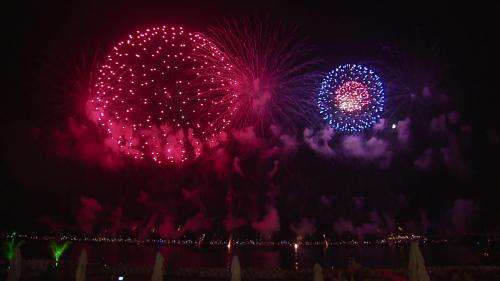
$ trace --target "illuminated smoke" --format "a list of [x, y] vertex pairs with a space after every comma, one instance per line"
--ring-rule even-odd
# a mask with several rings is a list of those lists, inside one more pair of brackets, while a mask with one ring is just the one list
[[77, 214], [78, 223], [80, 228], [83, 233], [88, 234], [92, 233], [93, 228], [97, 221], [97, 213], [101, 211], [102, 209], [101, 205], [93, 198], [83, 197], [80, 200], [81, 206]]
[[252, 223], [252, 227], [259, 233], [263, 236], [264, 239], [268, 239], [269, 240], [273, 234], [280, 230], [280, 224], [278, 212], [275, 207], [270, 207], [267, 214], [262, 218], [262, 220], [255, 222]]

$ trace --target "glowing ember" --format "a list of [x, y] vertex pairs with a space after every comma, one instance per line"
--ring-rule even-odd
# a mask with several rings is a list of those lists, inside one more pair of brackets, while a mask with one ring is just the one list
[[335, 96], [334, 100], [338, 108], [343, 111], [352, 112], [361, 110], [368, 105], [371, 101], [370, 95], [366, 86], [361, 83], [354, 81], [348, 81], [339, 87], [335, 92]]
[[93, 96], [88, 103], [89, 118], [106, 129], [107, 135], [106, 144], [114, 150], [137, 159], [150, 159], [157, 163], [179, 163], [199, 156], [204, 144], [212, 145], [217, 137], [229, 123], [227, 103], [232, 101], [228, 89], [231, 81], [213, 71], [213, 63], [218, 62], [217, 67], [230, 69], [229, 65], [224, 63], [224, 57], [212, 43], [200, 33], [188, 33], [181, 27], [169, 27], [164, 26], [137, 31], [129, 35], [113, 47], [99, 69], [96, 82], [92, 89]]

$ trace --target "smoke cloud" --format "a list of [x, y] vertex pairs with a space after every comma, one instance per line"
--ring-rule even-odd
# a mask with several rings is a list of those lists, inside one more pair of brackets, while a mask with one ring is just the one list
[[92, 233], [93, 228], [97, 221], [97, 215], [102, 209], [101, 205], [93, 198], [87, 197], [80, 197], [80, 208], [77, 214], [77, 218], [80, 228], [83, 233], [88, 234]]
[[280, 221], [279, 217], [278, 212], [275, 207], [270, 207], [266, 215], [260, 221], [254, 222], [251, 224], [254, 229], [259, 233], [266, 239], [270, 239], [273, 234], [280, 230]]

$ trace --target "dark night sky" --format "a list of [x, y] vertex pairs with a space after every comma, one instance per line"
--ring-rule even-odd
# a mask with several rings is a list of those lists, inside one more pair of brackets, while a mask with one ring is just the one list
[[[70, 205], [82, 195], [104, 198], [110, 198], [109, 189], [118, 190], [120, 194], [110, 205], [117, 204], [135, 196], [142, 181], [151, 181], [149, 175], [159, 172], [148, 170], [138, 173], [136, 168], [129, 168], [130, 175], [121, 178], [120, 171], [104, 172], [79, 163], [58, 160], [48, 148], [46, 137], [41, 143], [32, 139], [34, 134], [49, 134], [56, 129], [62, 129], [68, 118], [80, 113], [78, 97], [68, 96], [63, 83], [59, 83], [68, 72], [74, 71], [75, 57], [97, 48], [107, 49], [110, 42], [137, 27], [158, 24], [178, 24], [201, 31], [221, 18], [266, 15], [300, 27], [300, 32], [306, 34], [326, 68], [339, 63], [355, 61], [369, 61], [378, 55], [381, 45], [397, 46], [409, 54], [428, 52], [431, 47], [436, 47], [434, 64], [442, 66], [445, 86], [456, 101], [464, 119], [473, 127], [475, 137], [463, 147], [472, 171], [462, 178], [437, 171], [420, 181], [419, 176], [407, 171], [404, 164], [385, 175], [376, 170], [363, 171], [355, 165], [347, 164], [339, 167], [350, 179], [355, 178], [352, 192], [376, 197], [381, 195], [369, 191], [372, 176], [378, 189], [386, 183], [398, 186], [398, 192], [417, 198], [407, 208], [419, 208], [435, 189], [439, 189], [436, 200], [430, 203], [436, 205], [462, 197], [473, 198], [486, 217], [480, 223], [499, 217], [493, 198], [499, 195], [500, 183], [494, 163], [499, 160], [498, 142], [491, 144], [488, 133], [495, 128], [498, 139], [498, 95], [496, 62], [498, 58], [497, 30], [495, 24], [497, 7], [488, 4], [468, 3], [439, 4], [419, 1], [406, 5], [404, 1], [370, 1], [368, 5], [360, 1], [295, 1], [171, 1], [33, 1], [18, 3], [16, 8], [5, 9], [8, 15], [4, 30], [5, 41], [4, 64], [7, 80], [2, 93], [2, 109], [0, 114], [3, 131], [2, 135], [0, 192], [5, 193], [0, 200], [0, 217], [12, 216], [15, 204], [32, 203], [32, 207], [18, 210], [22, 217], [31, 219], [44, 211], [61, 220], [71, 220], [63, 215], [52, 215], [59, 210], [74, 210]], [[330, 184], [326, 162], [301, 151], [302, 162], [312, 163], [311, 168], [304, 164], [296, 169], [307, 175], [311, 185], [326, 186]], [[339, 184], [348, 185], [352, 182], [344, 177]], [[415, 190], [425, 184], [425, 195]], [[6, 226], [13, 226], [8, 219]]]
[[[451, 69], [455, 79], [460, 80], [463, 93], [491, 92], [489, 83], [484, 83], [494, 77], [493, 62], [497, 57], [497, 46], [494, 42], [494, 9], [485, 4], [478, 6], [462, 4], [440, 5], [421, 2], [405, 5], [383, 1], [369, 4], [351, 3], [347, 1], [313, 1], [286, 3], [289, 1], [188, 1], [182, 3], [168, 3], [172, 1], [122, 1], [118, 4], [111, 1], [51, 1], [47, 3], [28, 1], [10, 11], [12, 17], [6, 34], [10, 39], [6, 42], [10, 56], [6, 56], [11, 80], [9, 91], [26, 92], [8, 97], [6, 101], [13, 105], [5, 107], [15, 110], [28, 104], [34, 98], [29, 96], [31, 83], [26, 82], [39, 77], [39, 65], [52, 56], [64, 56], [83, 48], [82, 44], [92, 47], [97, 45], [105, 49], [107, 43], [137, 26], [169, 23], [178, 24], [202, 30], [222, 17], [238, 17], [250, 15], [270, 15], [300, 27], [314, 45], [318, 46], [318, 51], [327, 62], [337, 62], [366, 59], [374, 55], [379, 44], [396, 44], [410, 49], [420, 40], [429, 46], [437, 45], [440, 57]], [[465, 105], [471, 109], [490, 105], [490, 96], [486, 94], [471, 94]], [[483, 110], [481, 122], [487, 122], [496, 116], [492, 110]], [[6, 119], [18, 119], [19, 115], [6, 110], [2, 113]], [[23, 118], [40, 119], [35, 110], [29, 110]]]

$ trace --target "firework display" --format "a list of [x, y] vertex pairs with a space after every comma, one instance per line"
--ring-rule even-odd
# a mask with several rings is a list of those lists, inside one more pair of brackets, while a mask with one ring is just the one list
[[337, 131], [346, 132], [357, 132], [368, 128], [375, 124], [379, 119], [384, 107], [384, 89], [382, 81], [378, 75], [372, 70], [365, 66], [353, 64], [346, 64], [338, 67], [329, 73], [322, 82], [317, 101], [320, 112], [325, 121]]
[[[449, 7], [419, 5], [410, 10], [397, 2], [382, 6], [336, 1], [290, 3], [286, 1], [220, 1], [172, 2], [164, 1], [71, 1], [9, 9], [9, 46], [4, 59], [9, 80], [4, 85], [1, 144], [0, 249], [0, 281], [81, 279], [126, 281], [169, 278], [180, 280], [213, 280], [242, 279], [267, 281], [306, 280], [407, 280], [417, 276], [429, 280], [500, 280], [500, 210], [498, 206], [500, 175], [495, 164], [500, 157], [495, 73], [490, 70], [497, 50], [493, 40], [497, 32], [491, 23], [495, 8], [485, 15], [484, 3], [467, 5], [468, 11], [449, 13]], [[484, 19], [458, 22], [481, 10]]]
[[316, 63], [311, 54], [311, 48], [296, 34], [295, 29], [287, 27], [281, 24], [257, 19], [244, 19], [240, 21], [227, 21], [210, 29], [209, 37], [227, 57], [232, 67], [229, 72], [227, 67], [219, 61], [214, 62], [225, 76], [230, 77], [234, 82], [231, 86], [232, 93], [237, 96], [234, 112], [231, 116], [231, 125], [236, 128], [243, 128], [252, 126], [261, 131], [272, 125], [279, 125], [283, 130], [293, 131], [298, 124], [308, 123], [314, 104], [314, 92], [317, 82], [317, 76], [313, 69]]
[[[87, 108], [89, 118], [105, 129], [107, 133], [106, 144], [114, 150], [137, 159], [150, 159], [157, 163], [179, 163], [198, 157], [204, 145], [212, 145], [217, 137], [231, 122], [230, 116], [235, 109], [233, 104], [234, 97], [229, 90], [232, 82], [227, 76], [221, 75], [221, 71], [230, 71], [231, 67], [226, 61], [222, 53], [202, 34], [187, 32], [181, 27], [162, 26], [137, 31], [129, 35], [113, 47], [99, 68], [97, 76]], [[217, 62], [217, 70], [213, 64]]]

